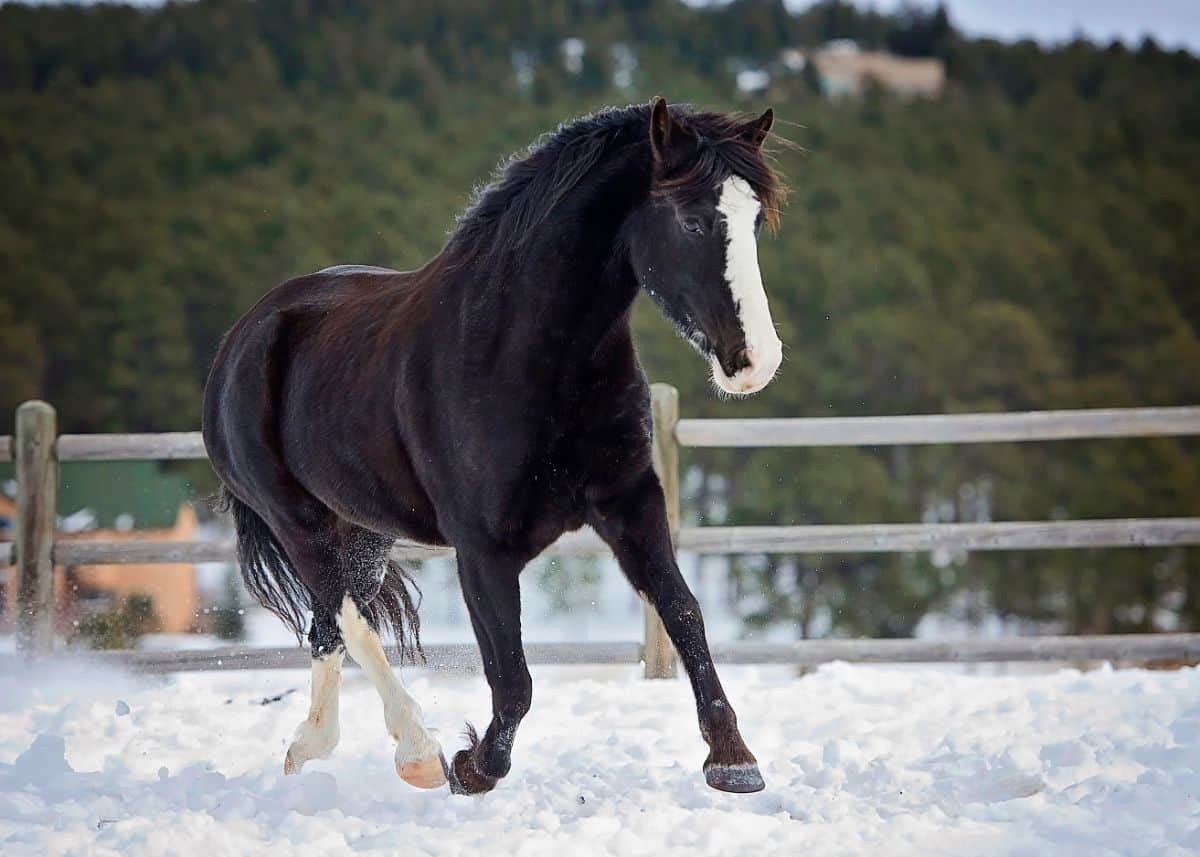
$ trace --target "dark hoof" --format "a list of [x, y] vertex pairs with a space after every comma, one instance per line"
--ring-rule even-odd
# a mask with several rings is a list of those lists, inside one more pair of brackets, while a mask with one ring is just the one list
[[721, 791], [733, 793], [752, 793], [762, 791], [765, 787], [765, 783], [756, 764], [750, 763], [731, 765], [710, 765], [705, 770], [706, 783], [711, 787]]
[[455, 794], [469, 795], [485, 793], [492, 790], [498, 782], [497, 778], [487, 776], [478, 771], [473, 760], [471, 751], [466, 749], [456, 752], [448, 771], [448, 779], [451, 792]]

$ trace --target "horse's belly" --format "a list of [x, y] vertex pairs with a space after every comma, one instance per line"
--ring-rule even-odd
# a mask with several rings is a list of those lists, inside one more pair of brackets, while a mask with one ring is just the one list
[[382, 498], [357, 495], [355, 491], [338, 491], [315, 495], [341, 518], [371, 530], [400, 540], [411, 541], [429, 545], [447, 545], [447, 540], [439, 530], [432, 508], [423, 508], [424, 504], [409, 502], [396, 497]]
[[442, 545], [447, 543], [438, 526], [434, 505], [417, 478], [407, 453], [391, 444], [376, 444], [358, 434], [342, 443], [318, 438], [296, 438], [284, 444], [285, 462], [303, 487], [340, 518], [378, 533], [425, 544]]

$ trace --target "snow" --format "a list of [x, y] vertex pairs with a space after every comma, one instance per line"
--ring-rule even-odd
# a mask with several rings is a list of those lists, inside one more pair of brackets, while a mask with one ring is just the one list
[[[162, 679], [62, 666], [0, 676], [0, 854], [17, 855], [308, 854], [694, 854], [1185, 855], [1200, 851], [1200, 671], [1060, 671], [1048, 674], [974, 676], [929, 669], [872, 668], [834, 664], [798, 679], [780, 668], [726, 668], [725, 683], [769, 785], [759, 795], [730, 796], [706, 788], [699, 768], [705, 753], [686, 681], [643, 682], [628, 668], [535, 667], [535, 705], [518, 735], [511, 775], [490, 795], [469, 798], [412, 790], [395, 776], [379, 700], [357, 670], [347, 670], [342, 703], [342, 744], [328, 762], [312, 762], [298, 778], [280, 773], [285, 746], [307, 709], [307, 674], [293, 671], [188, 674]], [[406, 669], [404, 678], [448, 751], [457, 748], [464, 718], [482, 719], [490, 707], [484, 679]]]

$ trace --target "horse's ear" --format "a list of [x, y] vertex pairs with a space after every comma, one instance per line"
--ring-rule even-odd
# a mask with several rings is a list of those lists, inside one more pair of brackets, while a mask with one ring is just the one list
[[660, 177], [672, 172], [687, 161], [694, 155], [697, 141], [695, 135], [671, 115], [666, 101], [661, 97], [656, 97], [651, 104], [650, 131], [651, 146], [654, 156], [656, 171]]
[[657, 158], [666, 152], [669, 148], [673, 127], [675, 123], [669, 112], [667, 102], [661, 96], [657, 96], [652, 101], [651, 107], [650, 132], [652, 147]]
[[769, 108], [760, 117], [747, 123], [742, 127], [740, 135], [755, 147], [761, 147], [773, 124], [774, 117], [773, 109]]

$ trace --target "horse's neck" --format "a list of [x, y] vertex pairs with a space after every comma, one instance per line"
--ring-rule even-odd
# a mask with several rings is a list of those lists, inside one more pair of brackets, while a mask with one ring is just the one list
[[638, 194], [629, 190], [649, 182], [636, 152], [624, 154], [621, 162], [600, 168], [595, 179], [586, 179], [538, 226], [525, 251], [515, 251], [512, 258], [513, 280], [487, 276], [488, 304], [496, 307], [500, 317], [479, 319], [498, 338], [496, 353], [525, 366], [543, 367], [547, 373], [561, 376], [587, 361], [618, 326], [627, 325], [628, 312], [638, 288], [621, 247], [620, 231], [632, 206], [638, 202]]

